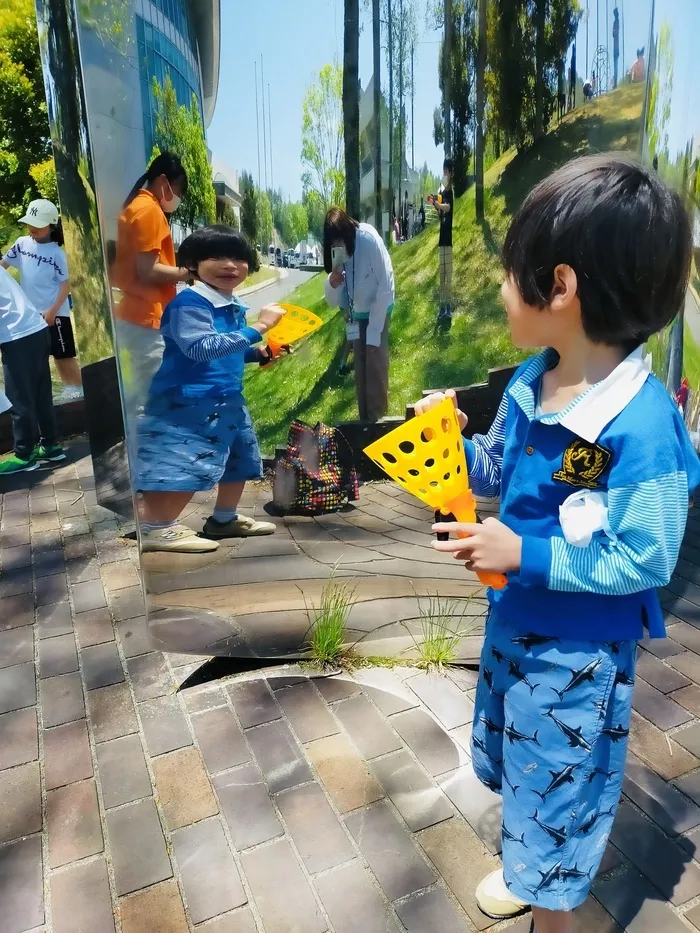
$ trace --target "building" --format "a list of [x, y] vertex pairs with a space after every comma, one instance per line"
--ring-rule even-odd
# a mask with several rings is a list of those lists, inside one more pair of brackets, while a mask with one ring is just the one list
[[236, 216], [240, 230], [242, 198], [240, 191], [238, 173], [227, 165], [215, 155], [211, 155], [210, 160], [212, 170], [213, 182], [217, 203], [217, 218], [221, 218], [226, 210], [231, 210]]

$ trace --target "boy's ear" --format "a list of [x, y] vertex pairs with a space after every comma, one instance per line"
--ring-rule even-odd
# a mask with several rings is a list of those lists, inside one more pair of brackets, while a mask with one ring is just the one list
[[550, 297], [549, 305], [552, 310], [562, 310], [570, 306], [572, 302], [577, 299], [578, 285], [576, 273], [571, 266], [564, 264], [560, 264], [555, 267], [553, 275], [553, 285]]

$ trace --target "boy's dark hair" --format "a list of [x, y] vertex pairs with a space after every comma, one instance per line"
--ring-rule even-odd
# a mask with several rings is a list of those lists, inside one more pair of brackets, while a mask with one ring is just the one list
[[51, 224], [50, 240], [62, 247], [64, 244], [64, 236], [61, 217], [60, 216], [56, 224]]
[[452, 175], [454, 172], [454, 162], [452, 158], [446, 158], [443, 163], [443, 171], [449, 171]]
[[170, 183], [177, 183], [181, 189], [182, 197], [186, 195], [188, 188], [188, 177], [185, 169], [179, 157], [168, 151], [163, 151], [153, 159], [145, 173], [135, 182], [123, 206], [126, 207], [133, 200], [144, 185], [152, 182], [161, 175], [165, 176]]
[[257, 252], [250, 244], [245, 236], [232, 228], [224, 225], [213, 225], [197, 229], [183, 240], [178, 251], [178, 264], [196, 273], [200, 262], [210, 259], [232, 259], [247, 263], [251, 273], [259, 269]]
[[354, 254], [356, 232], [359, 225], [357, 221], [351, 218], [345, 211], [338, 207], [331, 207], [325, 215], [323, 233], [324, 267], [326, 272], [330, 273], [332, 269], [331, 249], [334, 241], [342, 240], [350, 257]]
[[634, 161], [610, 154], [585, 157], [570, 161], [536, 186], [516, 212], [506, 236], [502, 253], [506, 273], [513, 278], [525, 303], [542, 308], [550, 301], [556, 265], [570, 265], [576, 274], [584, 330], [589, 340], [633, 350], [673, 320], [684, 303], [691, 264], [691, 231], [688, 216], [679, 196], [664, 185], [653, 171]]

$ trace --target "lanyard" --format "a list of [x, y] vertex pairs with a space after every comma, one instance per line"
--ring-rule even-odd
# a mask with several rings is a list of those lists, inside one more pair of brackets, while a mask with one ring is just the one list
[[[355, 283], [356, 257], [355, 253], [352, 258], [353, 265], [352, 286], [352, 300], [350, 297], [348, 286], [348, 278], [346, 272], [344, 281], [348, 308], [345, 317], [346, 322], [352, 323], [354, 319], [354, 305]], [[345, 269], [345, 263], [343, 267]]]

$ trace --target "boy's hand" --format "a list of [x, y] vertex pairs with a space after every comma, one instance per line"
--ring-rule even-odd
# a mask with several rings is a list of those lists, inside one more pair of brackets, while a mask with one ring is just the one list
[[276, 304], [270, 304], [263, 307], [260, 312], [257, 320], [253, 325], [262, 335], [274, 327], [282, 318], [286, 314], [285, 310], [280, 307]]
[[460, 432], [464, 430], [468, 422], [468, 418], [457, 406], [456, 392], [449, 388], [445, 393], [439, 392], [434, 393], [421, 399], [414, 404], [414, 410], [416, 416], [423, 414], [435, 407], [447, 398], [451, 398], [455, 407], [460, 428]]
[[332, 271], [329, 276], [329, 283], [331, 287], [335, 289], [342, 285], [345, 279], [345, 273], [343, 268], [339, 268]]
[[46, 322], [49, 327], [54, 326], [57, 315], [57, 311], [53, 310], [48, 310], [44, 312], [43, 311], [42, 316]]
[[464, 561], [468, 570], [506, 573], [520, 570], [523, 539], [495, 518], [487, 518], [482, 524], [475, 524], [448, 522], [435, 523], [431, 530], [436, 533], [446, 533], [463, 534], [469, 537], [446, 541], [432, 541], [432, 547], [439, 551], [453, 554], [454, 559]]

